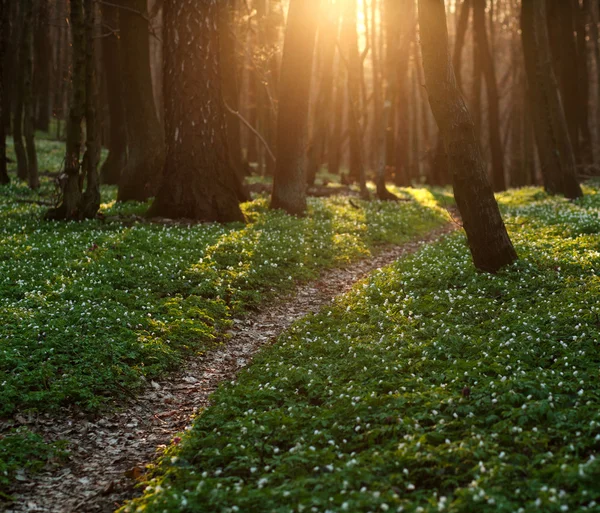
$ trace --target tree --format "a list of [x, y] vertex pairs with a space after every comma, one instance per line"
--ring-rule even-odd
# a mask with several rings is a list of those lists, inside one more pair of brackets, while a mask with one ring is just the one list
[[289, 10], [282, 58], [280, 80], [280, 99], [277, 126], [277, 156], [271, 203], [271, 209], [282, 209], [291, 214], [302, 215], [306, 212], [306, 169], [307, 127], [313, 56], [318, 22], [316, 14], [319, 0], [291, 0]]
[[165, 117], [167, 149], [162, 184], [147, 215], [221, 222], [242, 221], [243, 217], [237, 200], [235, 176], [228, 154], [226, 124], [221, 87], [219, 31], [218, 27], [219, 9], [217, 0], [200, 0], [182, 3], [178, 0], [164, 0], [165, 50], [164, 84], [165, 90]]
[[557, 82], [552, 63], [546, 16], [545, 0], [522, 0], [521, 29], [528, 88], [528, 99], [531, 109], [538, 152], [545, 189], [549, 194], [562, 194], [569, 198], [577, 198], [583, 194], [576, 177], [576, 163]]
[[104, 183], [114, 185], [118, 184], [123, 171], [127, 163], [127, 125], [123, 95], [123, 78], [121, 60], [121, 47], [118, 36], [119, 18], [119, 9], [115, 5], [102, 4], [102, 19], [104, 30], [109, 32], [102, 38], [102, 67], [106, 84], [106, 94], [109, 118], [108, 123], [108, 139], [107, 144], [109, 152], [107, 157], [101, 168], [101, 178]]
[[502, 191], [506, 189], [506, 184], [504, 166], [504, 153], [500, 133], [500, 119], [499, 98], [494, 59], [489, 45], [486, 26], [485, 14], [486, 0], [473, 0], [473, 23], [477, 49], [477, 53], [482, 73], [486, 83], [488, 110], [489, 139], [492, 159], [492, 183], [495, 191]]
[[419, 18], [423, 63], [428, 94], [431, 107], [443, 138], [453, 183], [456, 202], [460, 212], [475, 266], [482, 271], [494, 272], [516, 260], [517, 256], [510, 240], [503, 222], [488, 179], [478, 140], [475, 133], [474, 124], [457, 85], [449, 53], [444, 0], [419, 0]]
[[39, 186], [38, 165], [35, 144], [35, 115], [33, 89], [33, 35], [34, 13], [34, 0], [23, 0], [21, 6], [24, 11], [21, 39], [20, 62], [22, 77], [23, 90], [21, 93], [23, 97], [23, 130], [25, 141], [25, 145], [27, 160], [27, 174], [29, 187], [36, 190]]
[[149, 24], [147, 10], [147, 0], [117, 0], [113, 2], [120, 6], [119, 19], [123, 96], [126, 113], [126, 120], [128, 147], [128, 157], [127, 164], [122, 173], [119, 185], [118, 201], [134, 200], [143, 201], [155, 195], [161, 179], [165, 156], [163, 132], [155, 105], [150, 65], [149, 40]]
[[[100, 203], [100, 197], [96, 168], [99, 150], [96, 140], [95, 114], [94, 67], [95, 67], [93, 38], [94, 16], [94, 0], [69, 0], [69, 22], [72, 34], [72, 91], [66, 133], [66, 149], [64, 175], [61, 192], [62, 196], [61, 203], [46, 213], [46, 219], [57, 220], [78, 220], [95, 217]], [[87, 136], [86, 151], [82, 161], [81, 156], [82, 130], [82, 122], [85, 117], [86, 123], [86, 132]], [[82, 187], [86, 182], [85, 193]]]
[[6, 141], [6, 117], [7, 119], [6, 107], [7, 103], [5, 98], [6, 94], [5, 68], [4, 64], [8, 43], [8, 39], [10, 20], [10, 9], [9, 0], [0, 0], [0, 184], [7, 184], [11, 182], [7, 172]]
[[23, 63], [25, 48], [25, 42], [23, 36], [23, 29], [25, 22], [25, 13], [26, 9], [24, 4], [20, 4], [16, 21], [16, 28], [14, 36], [17, 42], [17, 56], [14, 69], [15, 73], [14, 99], [13, 114], [13, 143], [17, 164], [17, 175], [20, 180], [28, 180], [27, 156], [23, 136], [23, 119], [25, 96], [25, 66]]

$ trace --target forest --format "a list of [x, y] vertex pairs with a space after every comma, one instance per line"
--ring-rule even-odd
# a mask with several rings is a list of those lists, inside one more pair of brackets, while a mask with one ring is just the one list
[[600, 2], [595, 0], [0, 0], [0, 511], [23, 512], [416, 513], [600, 512]]

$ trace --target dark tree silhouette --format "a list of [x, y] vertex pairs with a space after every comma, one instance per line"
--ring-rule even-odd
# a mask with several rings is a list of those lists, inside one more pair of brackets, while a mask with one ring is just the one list
[[478, 139], [475, 133], [474, 125], [460, 91], [457, 86], [449, 51], [444, 0], [418, 0], [422, 54], [427, 88], [431, 107], [443, 138], [453, 182], [455, 199], [461, 215], [475, 266], [482, 271], [494, 272], [516, 260], [517, 256], [510, 240], [503, 222], [488, 179]]
[[188, 218], [196, 220], [226, 222], [243, 220], [236, 193], [236, 178], [228, 156], [226, 123], [221, 88], [219, 31], [218, 25], [219, 9], [217, 0], [199, 0], [183, 2], [179, 0], [166, 0], [164, 4], [165, 44], [164, 95], [167, 151], [162, 185], [147, 215], [171, 218]]
[[583, 194], [576, 177], [576, 162], [552, 62], [546, 16], [546, 7], [545, 0], [523, 0], [522, 5], [521, 20], [522, 38], [528, 87], [528, 99], [531, 109], [539, 157], [545, 189], [552, 194], [562, 194], [569, 198], [577, 198]]
[[10, 21], [10, 11], [9, 0], [0, 0], [0, 184], [8, 184], [10, 181], [7, 171], [6, 142], [7, 109], [6, 94], [5, 59], [7, 51]]

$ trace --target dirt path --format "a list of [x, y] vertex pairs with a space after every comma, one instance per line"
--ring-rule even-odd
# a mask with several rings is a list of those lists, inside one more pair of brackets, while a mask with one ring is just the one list
[[142, 475], [146, 464], [153, 460], [158, 449], [170, 443], [175, 434], [190, 424], [192, 414], [210, 404], [210, 395], [221, 381], [234, 379], [237, 372], [251, 362], [252, 357], [263, 345], [268, 344], [295, 321], [308, 314], [317, 311], [334, 297], [349, 290], [353, 284], [375, 269], [388, 265], [402, 256], [416, 251], [422, 244], [430, 242], [455, 229], [455, 225], [449, 224], [416, 241], [386, 249], [373, 258], [355, 263], [345, 268], [324, 271], [318, 280], [301, 286], [291, 295], [281, 297], [247, 319], [235, 319], [227, 343], [196, 360], [188, 362], [182, 372], [164, 377], [164, 381], [152, 382], [143, 394], [124, 406], [122, 411], [91, 420], [85, 416], [64, 416], [58, 419], [47, 415], [28, 420], [29, 428], [44, 436], [47, 441], [66, 440], [70, 451], [69, 459], [66, 465], [56, 469], [44, 471], [29, 478], [23, 475], [14, 496], [17, 500], [7, 508], [6, 512], [94, 512], [111, 513], [126, 500], [138, 493], [134, 487], [137, 477]]

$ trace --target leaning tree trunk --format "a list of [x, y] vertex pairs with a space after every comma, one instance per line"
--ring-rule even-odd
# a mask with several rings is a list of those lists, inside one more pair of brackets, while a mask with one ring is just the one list
[[118, 201], [143, 201], [155, 195], [161, 179], [165, 156], [163, 131], [157, 113], [154, 98], [150, 62], [149, 37], [149, 23], [147, 13], [147, 0], [115, 0], [120, 7], [119, 18], [122, 69], [128, 144], [128, 160], [119, 182]]
[[5, 97], [6, 93], [5, 88], [5, 70], [3, 65], [6, 53], [8, 41], [8, 29], [10, 21], [9, 16], [10, 11], [9, 6], [9, 0], [0, 0], [0, 184], [7, 184], [11, 182], [7, 172], [6, 141], [6, 104]]
[[500, 117], [499, 97], [494, 60], [488, 40], [487, 34], [485, 14], [486, 0], [473, 0], [473, 25], [483, 74], [486, 84], [488, 111], [489, 140], [492, 160], [492, 182], [494, 191], [501, 191], [506, 190], [506, 183], [504, 165], [504, 154], [500, 131], [501, 122]]
[[419, 19], [423, 62], [430, 105], [443, 137], [453, 181], [455, 199], [461, 215], [475, 266], [482, 271], [494, 272], [516, 260], [517, 256], [505, 228], [486, 173], [479, 142], [476, 136], [473, 122], [457, 85], [449, 53], [444, 0], [419, 0]]
[[179, 0], [166, 0], [164, 4], [165, 42], [165, 67], [164, 71], [165, 103], [165, 116], [167, 151], [162, 184], [147, 215], [171, 218], [187, 218], [204, 221], [230, 222], [243, 220], [236, 193], [235, 175], [229, 161], [225, 115], [221, 90], [220, 53], [217, 0], [199, 0], [182, 4]]
[[302, 215], [306, 212], [306, 170], [307, 128], [312, 65], [318, 19], [316, 15], [319, 0], [291, 0], [290, 4], [281, 66], [279, 108], [277, 124], [276, 148], [277, 156], [271, 203], [272, 209], [282, 209], [291, 214]]
[[123, 79], [121, 61], [121, 49], [118, 36], [119, 9], [113, 5], [102, 4], [102, 20], [105, 30], [111, 31], [102, 39], [102, 67], [106, 82], [106, 90], [109, 120], [109, 131], [107, 144], [109, 153], [101, 168], [101, 177], [103, 183], [114, 185], [118, 184], [123, 171], [127, 163], [127, 128], [124, 102], [123, 97]]
[[33, 86], [33, 42], [34, 0], [22, 0], [21, 7], [24, 11], [23, 16], [22, 35], [20, 59], [20, 65], [22, 68], [23, 90], [21, 94], [23, 95], [23, 128], [25, 141], [27, 160], [28, 182], [29, 187], [34, 190], [39, 188], [38, 163], [35, 145], [35, 116]]
[[545, 0], [523, 0], [521, 16], [521, 30], [528, 87], [528, 100], [531, 107], [532, 116], [545, 190], [551, 194], [562, 194], [569, 198], [581, 197], [582, 192], [576, 176], [576, 163], [556, 78], [553, 70], [546, 18]]
[[79, 220], [79, 208], [82, 195], [80, 169], [80, 153], [82, 137], [81, 124], [85, 114], [86, 60], [86, 42], [84, 12], [83, 0], [70, 0], [69, 25], [70, 23], [72, 37], [71, 90], [71, 100], [66, 129], [66, 151], [64, 169], [64, 178], [62, 186], [62, 200], [60, 204], [46, 213], [46, 219], [65, 220]]

